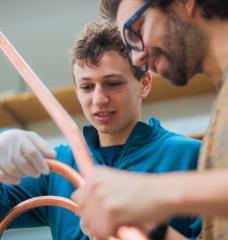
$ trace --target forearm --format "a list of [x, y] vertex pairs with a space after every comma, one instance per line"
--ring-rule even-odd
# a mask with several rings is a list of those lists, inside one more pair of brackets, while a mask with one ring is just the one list
[[228, 171], [224, 170], [209, 170], [211, 171], [200, 172], [178, 173], [169, 174], [165, 176], [161, 176], [161, 187], [167, 190], [167, 200], [166, 204], [167, 210], [170, 214], [170, 216], [175, 215], [192, 215], [213, 216], [228, 217]]

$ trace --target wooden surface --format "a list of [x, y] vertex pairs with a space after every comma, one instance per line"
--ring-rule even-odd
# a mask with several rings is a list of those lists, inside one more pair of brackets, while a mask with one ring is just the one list
[[[22, 126], [32, 122], [49, 119], [49, 116], [33, 94], [29, 93], [18, 94], [18, 95], [6, 98], [0, 101], [0, 127], [6, 127], [18, 124]], [[163, 79], [159, 76], [154, 76], [151, 91], [145, 102], [151, 102], [190, 96], [205, 94], [213, 92], [213, 88], [205, 76], [199, 74], [195, 79], [191, 80], [188, 86], [182, 87], [176, 87], [171, 85], [167, 80]], [[74, 87], [65, 87], [57, 89], [53, 89], [52, 92], [58, 100], [68, 112], [72, 115], [77, 114], [82, 112], [81, 108], [76, 96], [75, 92]]]

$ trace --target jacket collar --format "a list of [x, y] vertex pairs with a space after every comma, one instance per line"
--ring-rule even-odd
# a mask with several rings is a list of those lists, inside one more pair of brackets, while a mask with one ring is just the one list
[[[148, 123], [146, 123], [141, 121], [137, 122], [131, 133], [128, 138], [126, 144], [128, 148], [131, 147], [139, 147], [157, 139], [158, 138], [166, 132], [166, 130], [162, 128], [158, 119], [150, 117]], [[99, 139], [97, 130], [91, 125], [87, 125], [83, 127], [83, 134], [87, 144], [92, 151], [100, 149], [99, 148]]]

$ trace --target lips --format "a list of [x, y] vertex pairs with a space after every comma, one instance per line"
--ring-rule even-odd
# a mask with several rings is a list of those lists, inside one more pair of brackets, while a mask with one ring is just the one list
[[98, 111], [93, 114], [93, 115], [96, 120], [101, 123], [109, 123], [113, 118], [116, 112], [114, 111]]
[[158, 69], [159, 71], [158, 67], [160, 60], [160, 58], [158, 57], [156, 58], [151, 58], [149, 62], [149, 66], [152, 71], [156, 73], [158, 73]]

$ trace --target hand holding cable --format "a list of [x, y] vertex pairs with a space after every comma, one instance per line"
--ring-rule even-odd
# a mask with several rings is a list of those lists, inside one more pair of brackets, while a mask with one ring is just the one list
[[42, 174], [49, 174], [49, 168], [46, 161], [44, 161], [44, 157], [53, 159], [55, 156], [55, 151], [51, 149], [51, 148], [46, 141], [42, 139], [39, 135], [34, 132], [19, 130], [11, 129], [13, 130], [6, 130], [0, 134], [0, 182], [15, 184], [18, 184], [23, 177], [27, 176], [38, 177]]

